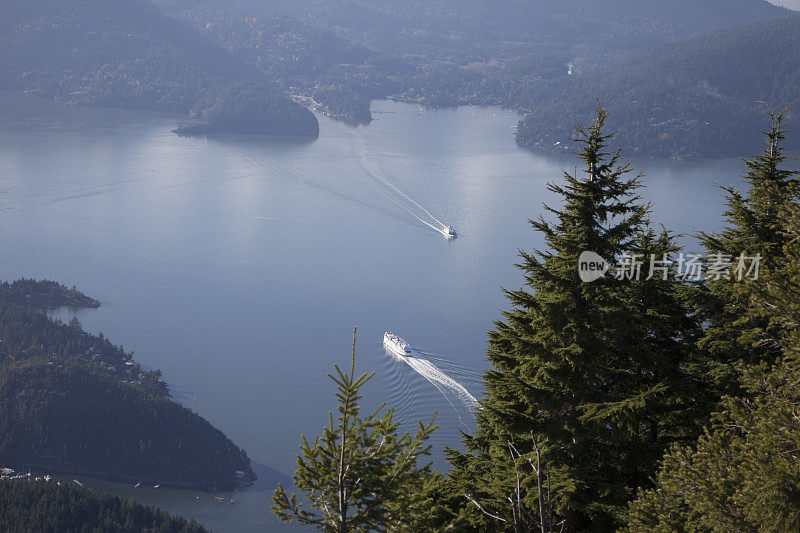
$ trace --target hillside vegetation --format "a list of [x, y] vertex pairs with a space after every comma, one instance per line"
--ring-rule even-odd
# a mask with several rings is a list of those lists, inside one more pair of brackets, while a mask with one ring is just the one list
[[755, 101], [764, 100], [777, 107], [790, 103], [800, 91], [797, 79], [797, 15], [762, 0], [718, 0], [662, 2], [555, 0], [484, 2], [400, 2], [388, 0], [373, 2], [308, 1], [291, 8], [282, 2], [220, 4], [209, 0], [198, 5], [220, 8], [198, 10], [184, 1], [166, 2], [164, 6], [258, 70], [273, 78], [285, 92], [299, 92], [312, 98], [330, 115], [357, 123], [369, 123], [368, 99], [388, 97], [417, 102], [426, 106], [497, 105], [518, 109], [527, 115], [516, 137], [521, 146], [559, 151], [572, 146], [569, 116], [589, 118], [597, 101], [608, 102], [614, 113], [612, 126], [625, 130], [625, 143], [634, 154], [674, 157], [733, 155], [753, 143], [760, 112]]
[[[227, 88], [245, 81], [264, 82], [265, 76], [185, 23], [166, 16], [148, 0], [68, 0], [60, 2], [0, 0], [0, 88], [25, 90], [36, 95], [70, 103], [187, 113], [201, 101], [225, 100], [233, 95]], [[231, 108], [243, 108], [246, 115], [233, 113], [223, 118], [218, 108], [217, 119], [228, 130], [249, 133], [254, 129], [252, 121], [244, 120], [255, 112], [272, 133], [280, 134], [285, 130], [308, 132], [316, 128], [316, 120], [286, 99], [282, 99], [262, 84], [258, 95], [253, 89]], [[287, 123], [296, 119], [298, 124]]]
[[145, 371], [123, 347], [114, 345], [101, 334], [94, 335], [84, 331], [77, 319], [66, 324], [48, 317], [44, 312], [24, 298], [31, 288], [61, 286], [52, 282], [21, 281], [0, 284], [0, 465], [21, 468], [25, 466], [54, 471], [87, 474], [117, 479], [153, 481], [178, 486], [202, 488], [234, 488], [255, 478], [246, 455], [221, 432], [200, 416], [171, 400], [159, 370]]
[[69, 0], [61, 2], [2, 0], [0, 6], [3, 16], [0, 25], [0, 81], [4, 86], [24, 89], [41, 96], [68, 102], [103, 106], [187, 112], [201, 92], [234, 80], [251, 78], [256, 75], [235, 58], [185, 25], [164, 15], [151, 3], [145, 0]]
[[[742, 152], [756, 142], [759, 122], [763, 114], [762, 101], [777, 107], [790, 104], [800, 96], [800, 17], [796, 16], [756, 22], [718, 32], [707, 36], [630, 53], [615, 61], [582, 69], [569, 79], [553, 80], [538, 90], [528, 104], [532, 110], [520, 125], [516, 139], [524, 146], [546, 148], [559, 141], [566, 146], [571, 133], [564, 116], [589, 117], [599, 98], [614, 110], [613, 127], [624, 129], [624, 143], [637, 152], [663, 156], [728, 155]], [[788, 114], [786, 123], [792, 130], [800, 126], [800, 112]], [[800, 148], [799, 138], [789, 138], [787, 147]]]
[[73, 363], [58, 364], [29, 363], [7, 366], [0, 371], [0, 456], [4, 464], [103, 477], [139, 480], [186, 487], [230, 489], [239, 484], [235, 471], [247, 472], [253, 478], [247, 456], [221, 432], [201, 417], [167, 398], [113, 378], [96, 369]]
[[189, 522], [151, 507], [147, 507], [106, 494], [102, 495], [93, 490], [54, 482], [37, 482], [0, 480], [0, 531], [38, 531], [42, 532], [79, 531], [115, 531], [177, 533], [203, 533], [205, 529], [193, 521]]
[[526, 113], [516, 139], [524, 147], [562, 150], [570, 134], [565, 117], [588, 117], [598, 99], [608, 103], [631, 151], [638, 154], [674, 157], [729, 155], [752, 143], [758, 117], [756, 99], [782, 108], [800, 94], [797, 78], [797, 16], [764, 0], [676, 0], [666, 3], [653, 0], [503, 0], [492, 3], [475, 0], [354, 1], [312, 0], [289, 2], [159, 0], [159, 7], [147, 0], [67, 0], [63, 2], [0, 0], [0, 88], [23, 89], [38, 95], [73, 103], [192, 113], [199, 123], [181, 128], [182, 133], [258, 133], [315, 136], [319, 125], [285, 96], [352, 124], [370, 123], [369, 100], [389, 97], [435, 107], [463, 105], [500, 105]]
[[180, 134], [199, 134], [230, 133], [316, 137], [319, 133], [319, 125], [313, 113], [299, 104], [269, 90], [252, 84], [242, 84], [227, 88], [221, 91], [206, 105], [199, 103], [191, 113], [198, 118], [198, 124], [183, 126], [176, 131]]

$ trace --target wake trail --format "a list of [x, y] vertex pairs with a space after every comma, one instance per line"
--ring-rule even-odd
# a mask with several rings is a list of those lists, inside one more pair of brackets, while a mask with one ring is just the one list
[[[353, 202], [373, 211], [395, 218], [404, 222], [409, 222], [401, 217], [365, 200], [337, 190], [332, 188], [315, 182], [306, 178], [298, 176], [290, 171], [286, 170], [282, 173], [282, 177], [305, 186], [311, 189], [327, 193], [335, 197]], [[423, 220], [419, 219], [413, 212], [409, 211], [409, 213], [422, 222], [428, 224]], [[408, 211], [406, 207], [401, 204], [397, 204], [399, 205]], [[434, 229], [436, 228], [427, 224]]]
[[312, 190], [324, 193], [336, 198], [349, 201], [357, 204], [365, 208], [381, 214], [392, 217], [405, 223], [410, 223], [408, 220], [397, 214], [387, 211], [367, 200], [346, 193], [316, 182], [310, 179], [298, 175], [288, 169], [257, 163], [253, 157], [248, 158], [254, 167], [261, 167], [266, 169], [270, 175], [279, 177], [285, 180], [302, 186]]
[[[385, 198], [394, 203], [404, 210], [417, 220], [439, 233], [444, 226], [438, 227], [422, 218], [405, 204], [389, 194], [384, 190], [380, 190], [381, 193]], [[383, 185], [394, 190], [403, 196], [407, 197], [404, 193], [389, 183], [384, 179], [367, 167], [365, 158], [362, 162], [362, 166], [368, 175]], [[435, 218], [430, 215], [434, 221], [438, 222]], [[427, 212], [424, 208], [420, 208], [424, 211]], [[412, 199], [411, 202], [417, 204]]]
[[[356, 142], [353, 138], [353, 147], [358, 156], [361, 168], [365, 171], [366, 175], [379, 185], [375, 190], [382, 196], [397, 206], [416, 220], [440, 234], [448, 227], [420, 204], [373, 169], [366, 156], [366, 149], [363, 145], [363, 141], [358, 142], [358, 148], [355, 147]], [[413, 223], [398, 213], [394, 213], [374, 203], [367, 200], [317, 182], [303, 176], [298, 175], [290, 170], [260, 163], [252, 155], [247, 155], [246, 158], [253, 168], [266, 168], [268, 173], [313, 190], [325, 193], [333, 197], [352, 202], [371, 210], [407, 223]]]
[[388, 199], [392, 201], [402, 208], [412, 216], [419, 221], [434, 230], [440, 232], [442, 228], [440, 228], [423, 219], [417, 214], [407, 206], [400, 202], [396, 199], [389, 196], [384, 193], [384, 196]]
[[479, 402], [463, 385], [446, 374], [430, 361], [423, 358], [412, 356], [401, 357], [408, 365], [432, 384], [441, 392], [458, 413], [458, 410], [451, 400], [448, 393], [455, 393], [458, 398], [468, 409], [473, 415], [479, 406]]
[[447, 225], [443, 223], [433, 215], [424, 207], [384, 177], [372, 167], [366, 155], [366, 149], [362, 139], [358, 143], [357, 153], [362, 167], [369, 176], [407, 201], [427, 216], [430, 220], [426, 221], [416, 213], [407, 205], [404, 204], [397, 199], [390, 196], [384, 192], [385, 196], [400, 206], [422, 223], [438, 232], [447, 228]]

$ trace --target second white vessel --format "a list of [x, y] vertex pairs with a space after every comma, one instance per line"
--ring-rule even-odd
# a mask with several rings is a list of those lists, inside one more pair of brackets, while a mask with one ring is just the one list
[[407, 357], [412, 355], [413, 349], [408, 343], [398, 336], [390, 332], [385, 332], [383, 340], [383, 344], [385, 348], [398, 355]]

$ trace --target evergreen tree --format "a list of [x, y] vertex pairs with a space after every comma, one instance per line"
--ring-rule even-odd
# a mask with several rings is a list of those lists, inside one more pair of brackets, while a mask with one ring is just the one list
[[295, 494], [288, 495], [281, 484], [274, 492], [272, 511], [281, 521], [288, 522], [295, 520], [304, 525], [312, 525], [323, 531], [339, 533], [362, 531], [416, 531], [417, 523], [427, 512], [424, 487], [431, 475], [430, 464], [420, 467], [417, 459], [429, 454], [430, 446], [425, 443], [435, 429], [434, 416], [426, 425], [419, 422], [416, 434], [397, 434], [400, 423], [394, 420], [391, 407], [383, 412], [383, 405], [362, 418], [360, 411], [360, 390], [374, 374], [363, 374], [355, 378], [355, 327], [350, 372], [343, 372], [335, 365], [335, 375], [328, 374], [337, 385], [338, 415], [329, 414], [329, 423], [311, 444], [302, 436], [301, 454], [297, 459], [297, 469], [293, 477], [294, 485], [309, 501], [314, 511], [304, 511]]
[[[782, 145], [785, 138], [784, 119], [789, 108], [777, 112], [769, 111], [770, 125], [765, 134], [765, 145], [759, 154], [744, 162], [747, 170], [744, 179], [750, 185], [746, 195], [732, 188], [725, 189], [727, 193], [726, 227], [721, 233], [700, 233], [700, 238], [710, 256], [731, 258], [734, 264], [742, 254], [751, 257], [760, 256], [760, 271], [772, 270], [782, 267], [787, 236], [782, 228], [780, 212], [798, 198], [797, 172], [783, 168], [787, 158]], [[774, 360], [781, 350], [763, 339], [767, 322], [751, 305], [753, 285], [732, 276], [728, 279], [709, 280], [697, 301], [702, 317], [708, 324], [705, 334], [699, 343], [706, 355], [705, 372], [713, 394], [718, 396], [740, 393], [736, 363], [742, 361], [751, 364]]]
[[[590, 283], [579, 281], [578, 260], [582, 251], [592, 251], [609, 260], [624, 254], [662, 257], [678, 251], [671, 236], [648, 227], [648, 207], [639, 197], [640, 180], [628, 164], [619, 164], [620, 152], [605, 151], [613, 136], [603, 132], [607, 112], [598, 107], [595, 123], [577, 129], [583, 174], [564, 172], [565, 185], [549, 184], [549, 189], [564, 198], [563, 209], [545, 208], [556, 216], [554, 224], [542, 218], [530, 221], [534, 229], [543, 234], [549, 251], [519, 254], [526, 287], [505, 293], [513, 306], [490, 334], [488, 357], [493, 367], [484, 376], [488, 396], [482, 404], [475, 435], [465, 438], [466, 453], [448, 451], [454, 467], [450, 477], [453, 490], [471, 502], [454, 521], [471, 527], [547, 531], [559, 521], [568, 531], [589, 529], [605, 531], [615, 527], [635, 488], [645, 482], [668, 444], [697, 433], [692, 418], [695, 409], [693, 383], [686, 371], [698, 325], [682, 306], [681, 287], [671, 274], [648, 277], [645, 265], [638, 281], [607, 276]], [[546, 483], [551, 498], [544, 497]]]
[[764, 278], [753, 283], [752, 302], [764, 325], [762, 336], [782, 356], [775, 362], [738, 366], [743, 394], [740, 398], [726, 398], [711, 427], [693, 447], [675, 447], [665, 458], [658, 475], [655, 489], [641, 492], [631, 506], [627, 531], [633, 532], [668, 531], [799, 531], [800, 527], [800, 424], [797, 415], [797, 406], [800, 402], [800, 255], [800, 209], [795, 205], [787, 216], [777, 217], [778, 221], [789, 219], [781, 236], [786, 242], [781, 254], [785, 259], [783, 266], [774, 265]]

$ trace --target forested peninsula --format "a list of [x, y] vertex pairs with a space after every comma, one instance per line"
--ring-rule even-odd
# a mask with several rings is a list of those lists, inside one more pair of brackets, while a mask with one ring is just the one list
[[[38, 304], [52, 305], [63, 300], [64, 286], [48, 281], [21, 280], [0, 285], [0, 445], [0, 466], [87, 475], [117, 480], [152, 482], [179, 487], [209, 489], [231, 489], [251, 482], [255, 477], [246, 453], [200, 416], [170, 399], [167, 385], [162, 381], [160, 372], [143, 370], [130, 353], [112, 343], [101, 334], [96, 335], [85, 332], [77, 318], [67, 324], [49, 317]], [[32, 294], [41, 294], [44, 288], [53, 289], [56, 298], [27, 298]], [[77, 289], [70, 289], [70, 302], [84, 300]]]
[[308, 137], [317, 137], [319, 133], [319, 124], [313, 113], [299, 104], [285, 97], [253, 84], [239, 84], [222, 90], [208, 103], [200, 101], [191, 114], [198, 119], [197, 123], [179, 127], [176, 131], [179, 135], [232, 133], [239, 134], [251, 134]]

